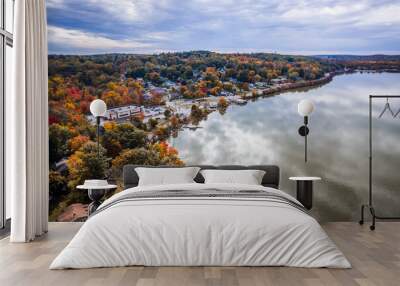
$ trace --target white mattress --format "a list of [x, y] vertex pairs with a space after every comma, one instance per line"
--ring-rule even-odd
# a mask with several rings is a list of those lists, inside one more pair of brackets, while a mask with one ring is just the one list
[[[350, 264], [314, 218], [290, 205], [260, 199], [228, 198], [184, 198], [153, 199], [134, 201], [124, 201], [116, 204], [93, 216], [86, 222], [68, 245], [51, 264], [50, 269], [106, 267], [135, 265], [156, 266], [280, 266], [350, 268]], [[187, 184], [131, 188], [115, 195], [104, 203], [100, 208], [128, 193], [150, 190], [200, 190], [211, 187], [222, 188], [219, 184]], [[295, 199], [281, 191], [260, 186], [240, 185], [224, 185], [222, 187], [231, 190], [260, 190], [284, 196], [295, 202]]]

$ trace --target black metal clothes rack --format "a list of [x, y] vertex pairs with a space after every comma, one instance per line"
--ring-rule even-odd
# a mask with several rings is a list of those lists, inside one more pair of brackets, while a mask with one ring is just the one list
[[373, 205], [373, 198], [372, 175], [372, 165], [373, 159], [372, 154], [373, 156], [372, 141], [372, 103], [373, 99], [383, 99], [396, 98], [400, 98], [400, 95], [370, 95], [369, 98], [369, 199], [368, 204], [363, 204], [361, 207], [361, 219], [358, 224], [362, 225], [364, 222], [364, 212], [365, 208], [369, 209], [372, 217], [372, 223], [370, 227], [371, 230], [375, 230], [376, 219], [385, 220], [391, 220], [400, 219], [400, 217], [388, 217], [380, 216], [376, 214], [375, 209]]

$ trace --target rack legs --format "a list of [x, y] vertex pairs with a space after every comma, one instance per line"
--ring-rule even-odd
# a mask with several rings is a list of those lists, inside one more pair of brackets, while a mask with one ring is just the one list
[[375, 230], [375, 225], [376, 219], [375, 210], [373, 206], [368, 204], [365, 204], [361, 206], [361, 220], [359, 222], [360, 225], [363, 225], [364, 223], [364, 212], [365, 208], [369, 209], [369, 210], [371, 214], [372, 219], [372, 223], [370, 227], [370, 230]]
[[390, 221], [396, 220], [396, 221], [400, 220], [400, 217], [395, 217], [397, 216], [391, 217], [387, 217], [376, 215], [375, 210], [375, 209], [372, 205], [368, 204], [365, 204], [361, 206], [361, 218], [359, 222], [360, 226], [364, 224], [364, 212], [365, 208], [369, 209], [372, 219], [372, 223], [370, 227], [371, 230], [375, 230], [375, 227], [376, 219], [381, 220], [392, 220]]

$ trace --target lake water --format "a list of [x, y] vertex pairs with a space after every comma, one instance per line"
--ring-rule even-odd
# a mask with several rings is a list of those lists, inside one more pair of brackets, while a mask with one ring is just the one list
[[[336, 76], [333, 81], [323, 86], [306, 91], [289, 92], [266, 98], [261, 98], [244, 106], [230, 106], [224, 115], [214, 112], [199, 125], [203, 127], [194, 131], [186, 129], [170, 142], [179, 152], [180, 157], [188, 164], [278, 164], [281, 169], [281, 189], [293, 195], [295, 194], [295, 182], [289, 181], [288, 177], [305, 175], [323, 177], [322, 181], [314, 183], [314, 205], [312, 212], [315, 217], [323, 221], [358, 220], [360, 213], [360, 205], [368, 201], [368, 94], [400, 94], [400, 74], [382, 73], [363, 74], [351, 74]], [[391, 216], [400, 215], [400, 115], [395, 119], [388, 113], [380, 119], [376, 119], [387, 100], [376, 100], [373, 107], [374, 125], [374, 202], [378, 215]], [[297, 105], [300, 100], [305, 98], [311, 99], [315, 105], [315, 109], [310, 118], [309, 126], [308, 149], [309, 161], [304, 163], [304, 138], [298, 135], [297, 130], [304, 120], [297, 112]], [[396, 113], [400, 108], [400, 99], [394, 99], [389, 102]]]

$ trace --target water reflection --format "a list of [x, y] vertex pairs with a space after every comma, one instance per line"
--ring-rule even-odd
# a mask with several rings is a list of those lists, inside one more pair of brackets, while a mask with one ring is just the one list
[[[200, 123], [203, 128], [195, 131], [186, 130], [179, 133], [178, 138], [170, 139], [186, 163], [193, 164], [278, 164], [281, 168], [281, 189], [295, 195], [295, 183], [287, 179], [291, 176], [305, 175], [320, 176], [324, 180], [315, 184], [313, 214], [321, 220], [359, 220], [359, 204], [367, 202], [368, 172], [368, 94], [400, 94], [400, 74], [383, 74], [355, 74], [338, 76], [329, 84], [312, 90], [287, 93], [250, 102], [245, 106], [230, 106], [223, 116], [217, 112], [210, 114], [207, 121]], [[392, 119], [387, 113], [382, 119], [374, 120], [374, 170], [375, 202], [379, 215], [400, 215], [400, 196], [398, 170], [400, 166], [400, 118]], [[317, 106], [310, 119], [309, 154], [309, 162], [304, 164], [304, 140], [297, 133], [297, 129], [302, 123], [302, 119], [297, 113], [297, 103], [304, 98], [311, 98]], [[373, 111], [376, 118], [384, 107], [385, 99], [374, 105]], [[392, 100], [391, 104], [395, 113], [400, 107], [400, 100]]]

